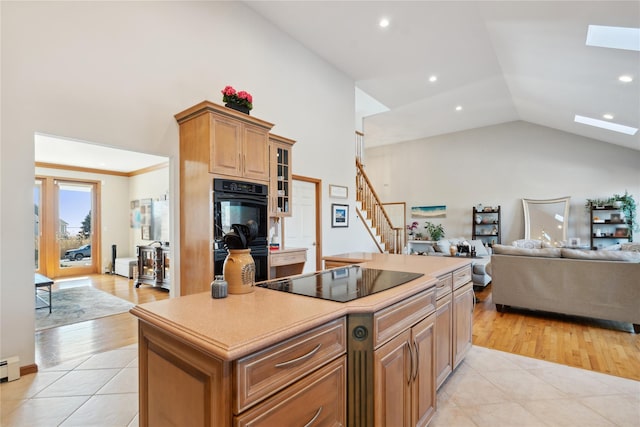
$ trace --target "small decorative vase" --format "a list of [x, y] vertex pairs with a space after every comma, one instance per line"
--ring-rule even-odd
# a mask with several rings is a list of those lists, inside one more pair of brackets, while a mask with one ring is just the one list
[[250, 254], [250, 249], [231, 249], [224, 262], [223, 267], [223, 275], [228, 285], [228, 294], [243, 294], [255, 291], [255, 263], [253, 258]]
[[226, 107], [242, 112], [248, 115], [250, 114], [250, 109], [246, 106], [231, 102], [229, 102], [225, 104]]
[[211, 284], [211, 294], [212, 298], [217, 299], [223, 298], [227, 297], [228, 291], [228, 284], [224, 279], [223, 275], [216, 275], [214, 280]]
[[480, 215], [476, 215], [475, 220], [476, 224], [481, 224], [482, 222], [482, 217]]

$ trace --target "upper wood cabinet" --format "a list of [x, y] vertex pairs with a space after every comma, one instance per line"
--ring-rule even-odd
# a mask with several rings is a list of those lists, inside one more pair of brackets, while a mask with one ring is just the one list
[[[181, 127], [181, 146], [190, 150], [198, 150], [202, 157], [209, 162], [209, 173], [260, 181], [269, 181], [269, 132], [273, 124], [223, 106], [204, 101], [174, 116]], [[183, 132], [182, 127], [188, 122], [193, 122], [191, 132]]]
[[270, 216], [275, 217], [290, 217], [292, 213], [291, 209], [292, 191], [291, 171], [292, 161], [292, 148], [295, 141], [278, 135], [270, 134], [269, 138], [271, 159], [270, 166], [271, 168], [270, 173], [271, 177], [270, 184]]
[[231, 117], [217, 111], [211, 111], [210, 115], [212, 131], [211, 135], [209, 155], [210, 173], [261, 181], [269, 181], [269, 155], [268, 132], [271, 127], [260, 123], [256, 124], [251, 121], [247, 120], [251, 116], [241, 117]]

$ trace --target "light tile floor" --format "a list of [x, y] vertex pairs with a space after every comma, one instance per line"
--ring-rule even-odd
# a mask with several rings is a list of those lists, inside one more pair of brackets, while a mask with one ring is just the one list
[[[438, 409], [430, 426], [440, 427], [563, 426], [605, 426], [640, 427], [640, 382], [616, 377], [474, 346], [464, 361], [438, 391]], [[4, 427], [24, 426], [33, 427], [59, 426], [126, 427], [138, 426], [137, 346], [133, 345], [41, 371], [13, 382], [0, 384], [1, 412], [0, 424]]]

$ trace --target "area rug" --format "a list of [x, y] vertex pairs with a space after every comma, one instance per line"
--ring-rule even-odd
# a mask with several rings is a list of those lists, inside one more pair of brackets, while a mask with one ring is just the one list
[[135, 305], [130, 302], [89, 286], [83, 286], [81, 287], [65, 288], [57, 290], [52, 293], [52, 313], [46, 308], [36, 309], [36, 331], [99, 318], [126, 312]]

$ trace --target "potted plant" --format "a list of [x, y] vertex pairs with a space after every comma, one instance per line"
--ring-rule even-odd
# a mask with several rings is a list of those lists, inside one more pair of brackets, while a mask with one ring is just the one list
[[411, 239], [414, 235], [415, 232], [418, 227], [418, 222], [414, 221], [411, 225], [407, 225], [407, 230], [409, 239]]
[[427, 221], [425, 224], [424, 228], [425, 228], [432, 241], [437, 241], [443, 238], [445, 234], [443, 225], [441, 224], [437, 224], [437, 225]]
[[232, 86], [226, 86], [221, 92], [223, 95], [223, 102], [225, 102], [225, 106], [245, 113], [245, 114], [249, 114], [249, 112], [253, 107], [253, 100], [252, 95], [245, 91], [241, 91], [237, 92]]

